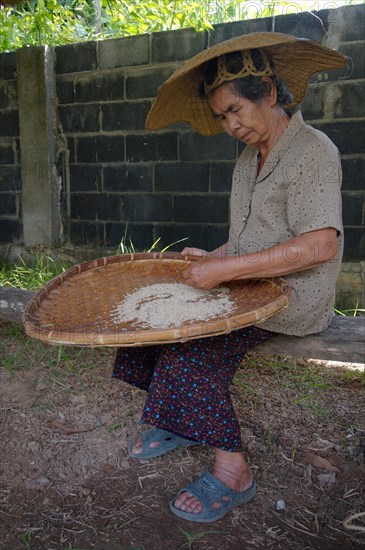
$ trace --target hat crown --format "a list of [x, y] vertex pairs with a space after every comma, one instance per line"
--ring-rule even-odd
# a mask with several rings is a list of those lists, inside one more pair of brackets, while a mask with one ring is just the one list
[[211, 91], [219, 87], [224, 83], [240, 78], [244, 78], [248, 76], [273, 76], [273, 71], [267, 57], [263, 51], [259, 50], [264, 67], [263, 69], [257, 69], [252, 58], [251, 50], [244, 50], [239, 52], [242, 59], [242, 67], [240, 71], [236, 72], [231, 72], [227, 67], [227, 54], [224, 54], [218, 57], [217, 62], [217, 75], [212, 84], [204, 83], [204, 90], [206, 95]]

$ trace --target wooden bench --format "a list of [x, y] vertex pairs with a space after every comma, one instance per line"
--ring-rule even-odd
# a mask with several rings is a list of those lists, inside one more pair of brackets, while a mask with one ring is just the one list
[[[303, 337], [280, 335], [256, 347], [255, 351], [271, 354], [316, 359], [336, 361], [347, 363], [365, 363], [365, 317], [347, 317], [336, 315], [328, 328], [323, 332]], [[31, 299], [35, 293], [30, 291], [0, 287], [0, 318], [12, 322], [21, 323], [25, 305]]]
[[335, 315], [329, 327], [323, 332], [303, 337], [280, 335], [256, 347], [255, 350], [266, 353], [306, 358], [328, 360], [349, 363], [365, 363], [365, 317], [347, 317]]

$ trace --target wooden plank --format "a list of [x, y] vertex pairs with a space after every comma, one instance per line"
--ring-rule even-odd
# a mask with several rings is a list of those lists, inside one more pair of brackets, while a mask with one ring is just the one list
[[336, 315], [327, 329], [320, 333], [302, 337], [284, 335], [280, 335], [254, 348], [260, 352], [281, 355], [286, 355], [307, 358], [329, 360], [350, 363], [365, 363], [365, 317], [347, 317]]
[[17, 323], [22, 323], [22, 316], [25, 306], [28, 302], [35, 294], [35, 292], [26, 290], [12, 288], [0, 286], [0, 319]]
[[[338, 361], [346, 363], [365, 363], [365, 317], [347, 317], [335, 315], [327, 330], [320, 333], [302, 337], [280, 335], [256, 347], [255, 351], [271, 354], [317, 359]], [[4, 287], [0, 287], [0, 318], [10, 321], [20, 323], [22, 322], [22, 316], [26, 303], [34, 296], [35, 292]]]

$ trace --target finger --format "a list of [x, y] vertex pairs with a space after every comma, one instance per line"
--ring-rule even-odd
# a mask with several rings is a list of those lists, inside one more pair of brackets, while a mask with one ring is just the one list
[[188, 269], [184, 270], [183, 270], [180, 275], [181, 275], [182, 280], [185, 282], [189, 280], [191, 276], [190, 275], [190, 270]]
[[188, 247], [184, 248], [181, 254], [186, 255], [200, 256], [204, 256], [208, 253], [206, 251], [198, 248], [191, 247]]
[[181, 272], [181, 278], [184, 284], [188, 285], [189, 286], [195, 286], [195, 281], [193, 276], [192, 275], [190, 268], [187, 269]]

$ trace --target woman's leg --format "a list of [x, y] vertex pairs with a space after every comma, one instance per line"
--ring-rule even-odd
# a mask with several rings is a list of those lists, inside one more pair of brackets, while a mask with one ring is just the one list
[[274, 334], [255, 327], [249, 327], [229, 334], [165, 346], [161, 346], [161, 353], [155, 368], [142, 417], [142, 422], [148, 423], [176, 434], [184, 438], [200, 442], [225, 451], [238, 452], [243, 451], [239, 427], [230, 396], [230, 385], [239, 365], [248, 349], [270, 338]]
[[242, 450], [240, 432], [231, 400], [229, 390], [230, 383], [241, 361], [241, 355], [236, 355], [220, 359], [206, 350], [199, 350], [199, 345], [176, 344], [163, 351], [156, 366], [142, 415], [142, 422], [154, 425], [188, 439], [212, 446], [221, 446], [227, 450], [234, 451]]
[[[176, 347], [167, 354], [162, 354], [156, 369], [160, 384], [155, 390], [155, 376], [152, 381], [150, 392], [156, 403], [156, 396], [160, 407], [145, 407], [144, 417], [149, 418], [152, 412], [166, 418], [166, 414], [159, 414], [167, 410], [169, 401], [169, 391], [175, 396], [179, 406], [179, 417], [168, 418], [168, 425], [174, 431], [180, 428], [183, 436], [200, 441], [214, 447], [215, 458], [211, 473], [228, 488], [237, 492], [244, 492], [253, 485], [253, 476], [242, 449], [239, 426], [230, 398], [229, 387], [246, 351], [274, 336], [274, 334], [255, 327], [251, 327], [232, 334], [209, 339], [209, 342], [202, 340], [197, 344], [192, 341], [186, 348]], [[183, 491], [175, 500], [173, 506], [185, 512], [199, 514], [202, 510], [202, 505], [199, 499], [188, 491]], [[181, 381], [188, 382], [189, 390], [187, 395], [191, 396], [191, 403], [184, 401], [188, 387], [179, 385]], [[218, 499], [211, 506], [218, 510], [227, 497], [223, 497], [222, 502]], [[187, 425], [184, 417], [192, 419]], [[176, 383], [173, 378], [172, 373], [176, 375]]]
[[[142, 422], [167, 431], [189, 440], [212, 446], [220, 445], [224, 448], [231, 451], [242, 451], [242, 446], [239, 426], [231, 400], [229, 391], [229, 387], [235, 373], [242, 359], [241, 354], [218, 359], [219, 354], [204, 346], [204, 350], [200, 349], [199, 343], [168, 345], [162, 350], [153, 375], [142, 416]], [[139, 438], [131, 451], [137, 454], [142, 451], [143, 439]], [[160, 443], [156, 441], [149, 444], [151, 448], [157, 447]]]
[[[149, 391], [141, 422], [151, 424], [186, 438], [215, 447], [217, 457], [213, 469], [222, 479], [229, 476], [236, 485], [243, 486], [252, 476], [243, 455], [239, 427], [230, 398], [229, 387], [236, 371], [246, 351], [275, 335], [254, 326], [225, 335], [192, 341], [182, 344], [136, 348], [120, 348], [117, 355], [113, 376]], [[141, 439], [133, 448], [133, 452], [138, 453], [142, 446]], [[152, 442], [150, 446], [158, 445], [158, 442]]]

